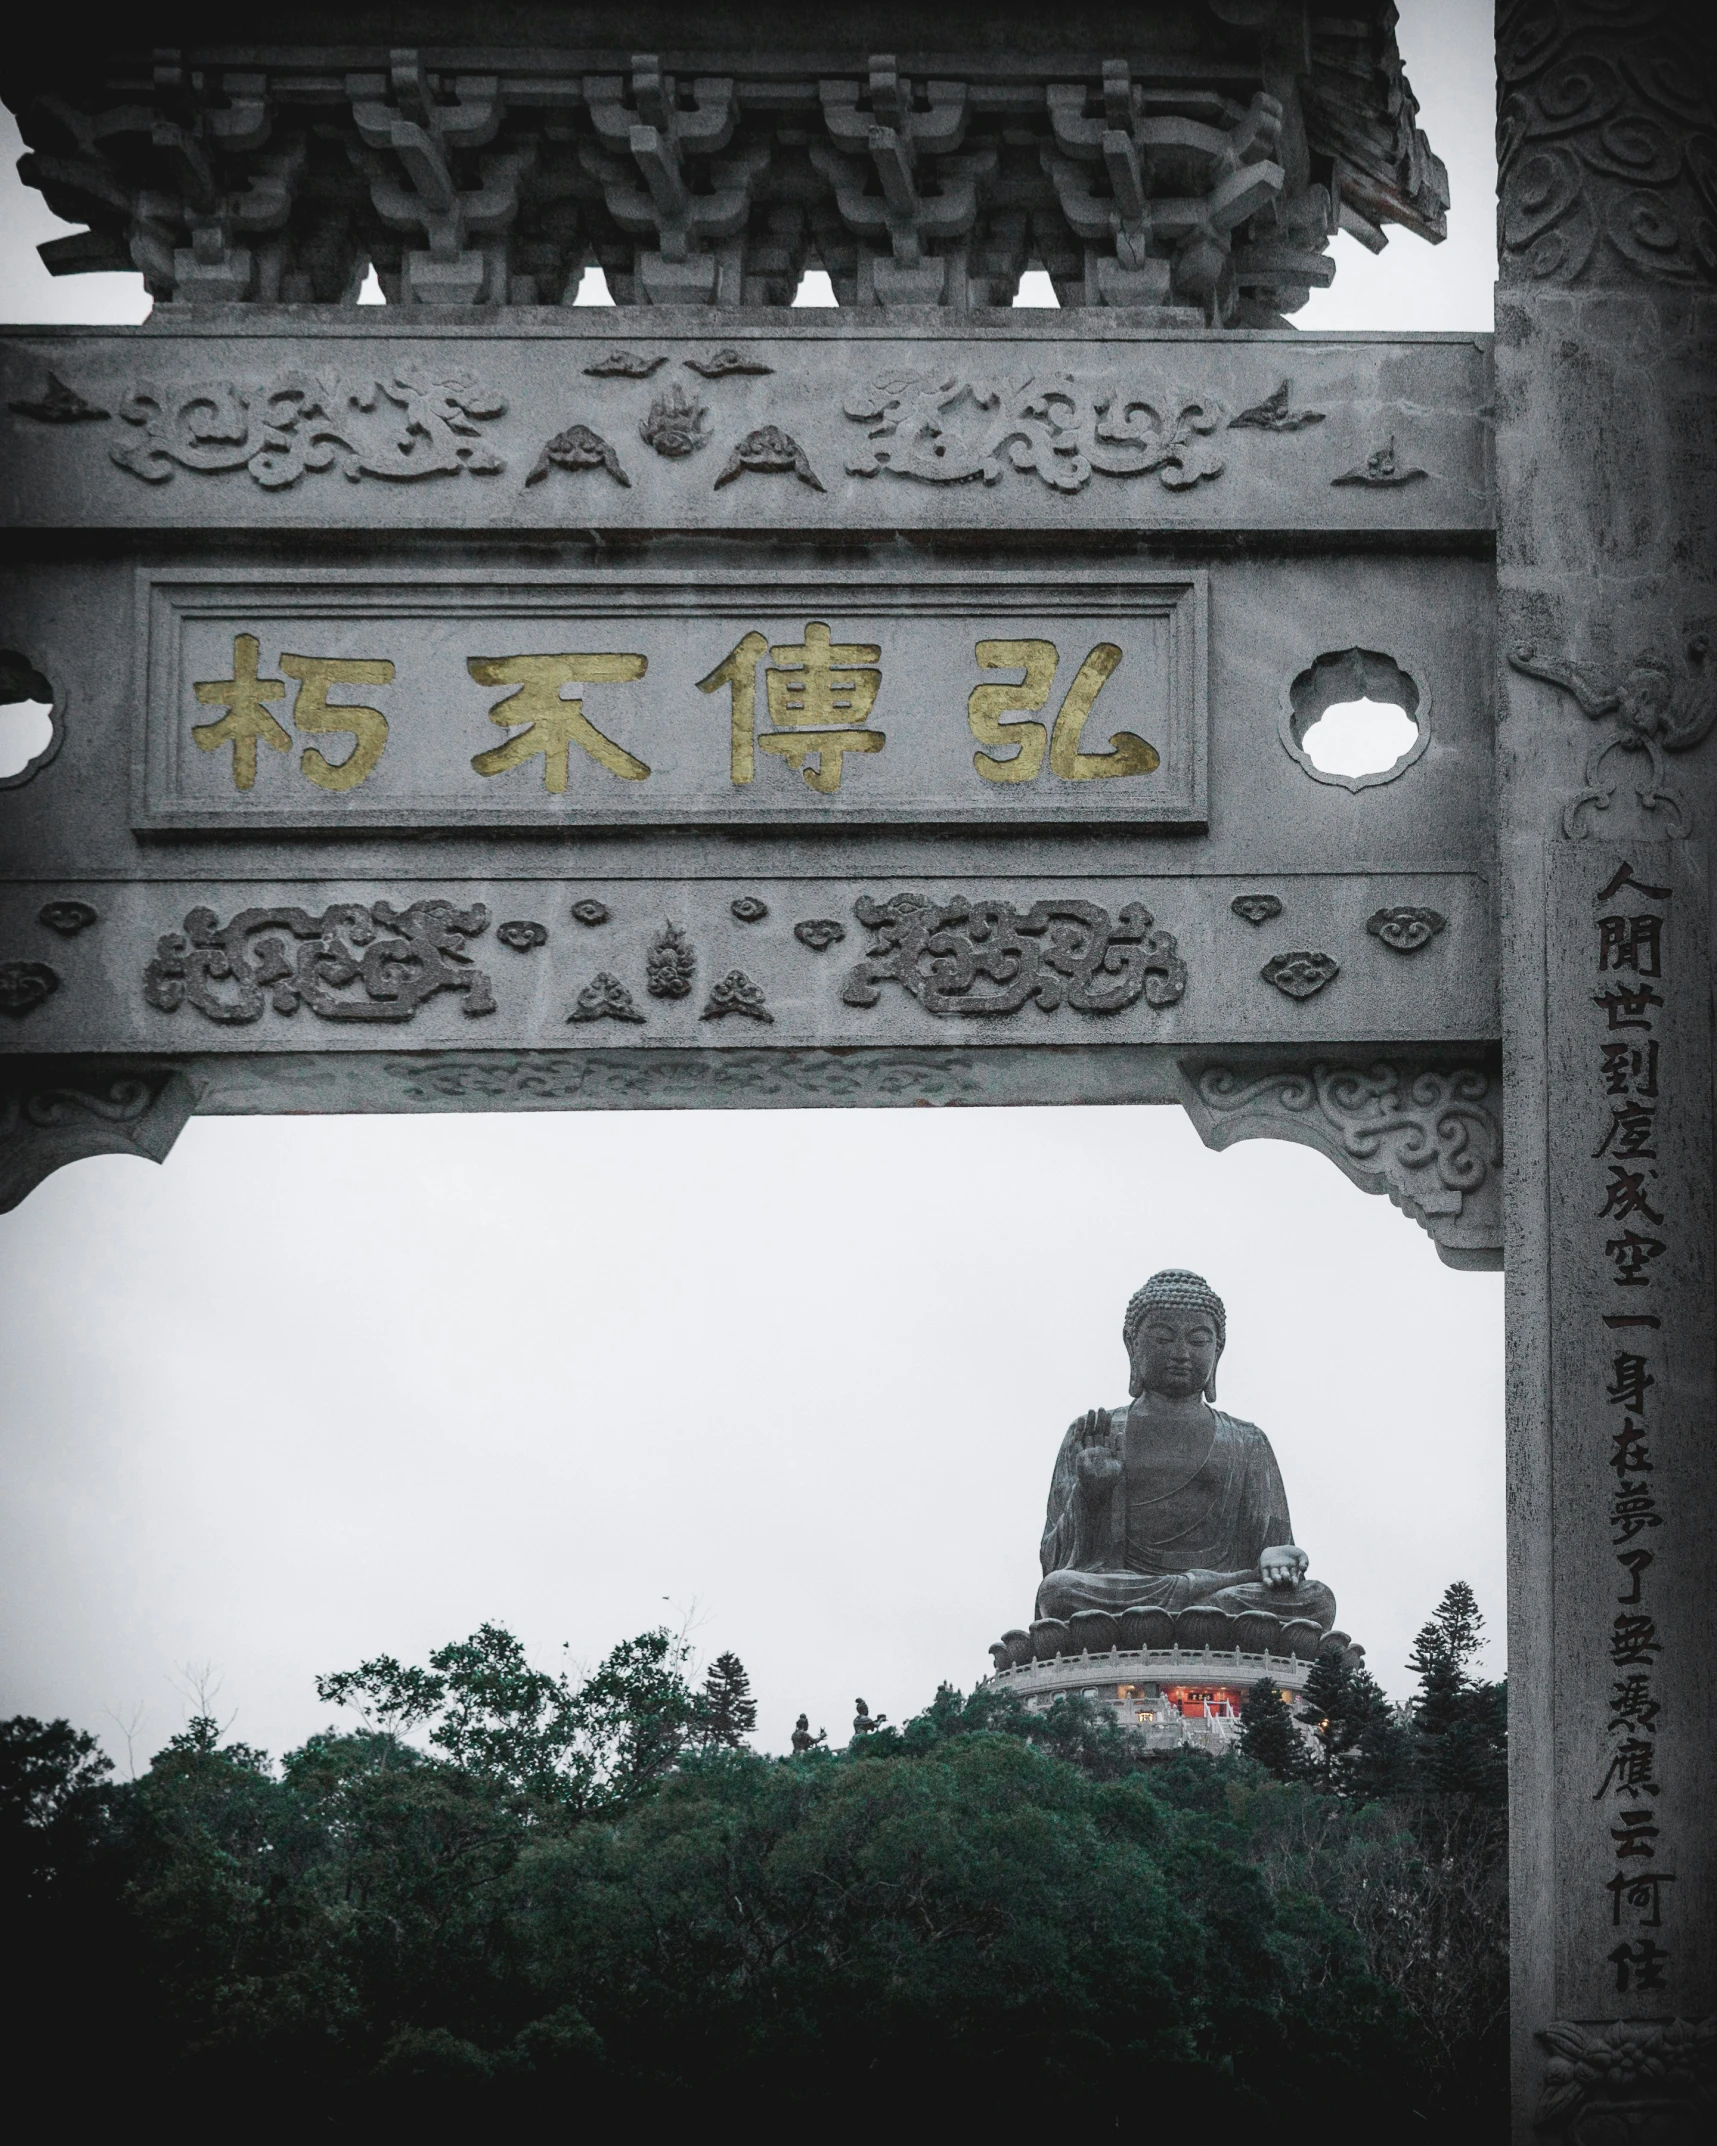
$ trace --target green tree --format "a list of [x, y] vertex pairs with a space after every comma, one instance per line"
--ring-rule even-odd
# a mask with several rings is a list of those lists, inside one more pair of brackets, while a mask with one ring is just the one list
[[1279, 1781], [1304, 1780], [1312, 1770], [1311, 1761], [1290, 1705], [1274, 1681], [1266, 1677], [1250, 1685], [1241, 1710], [1241, 1746], [1246, 1755]]
[[1476, 1679], [1470, 1665], [1483, 1643], [1484, 1622], [1471, 1587], [1458, 1580], [1447, 1589], [1434, 1615], [1417, 1633], [1408, 1665], [1419, 1675], [1419, 1690], [1411, 1704], [1417, 1772], [1424, 1789], [1435, 1794], [1468, 1796], [1491, 1808], [1501, 1809], [1506, 1801], [1507, 1757], [1506, 1683]]
[[750, 1695], [750, 1681], [741, 1659], [731, 1651], [717, 1655], [706, 1675], [701, 1700], [699, 1725], [702, 1737], [709, 1744], [738, 1749], [756, 1728], [757, 1705]]
[[1404, 1731], [1382, 1690], [1367, 1670], [1349, 1662], [1345, 1654], [1330, 1649], [1316, 1656], [1302, 1693], [1304, 1704], [1296, 1719], [1312, 1729], [1315, 1751], [1311, 1761], [1311, 1777], [1325, 1792], [1366, 1801], [1401, 1793], [1410, 1783], [1410, 1752]]
[[62, 1720], [46, 1722], [22, 1716], [0, 1723], [0, 1884], [7, 1899], [19, 1906], [33, 1902], [46, 1907], [89, 1860], [103, 1831], [111, 1803], [111, 1764], [93, 1737]]
[[[1146, 2079], [1153, 2117], [1219, 2138], [1314, 2121], [1329, 2146], [1376, 2135], [1501, 2137], [1501, 1818], [1461, 1793], [1367, 1801], [1362, 1775], [1381, 1694], [1337, 1660], [1313, 1678], [1334, 1723], [1312, 1782], [1279, 1782], [1246, 1753], [1155, 1752], [1085, 1696], [1036, 1714], [1005, 1689], [940, 1687], [922, 1713], [812, 1765], [785, 1765], [710, 1734], [709, 1691], [686, 1686], [682, 1643], [658, 1631], [622, 1644], [585, 1680], [534, 1671], [514, 1635], [488, 1625], [412, 1668], [381, 1656], [322, 1685], [370, 1716], [359, 1729], [316, 1735], [277, 1763], [197, 1718], [131, 1783], [111, 1783], [92, 1743], [65, 1724], [13, 1723], [0, 1732], [0, 1820], [41, 1832], [75, 1809], [82, 1829], [54, 1867], [51, 1924], [65, 1966], [26, 2018], [39, 2062], [113, 2070], [115, 2116], [258, 2097], [282, 2121], [538, 2123], [596, 2095], [684, 2119], [761, 2095], [824, 2096], [831, 2076], [861, 2080], [907, 2122], [1112, 2122]], [[6, 1867], [27, 1891], [45, 1860], [37, 1837]]]
[[682, 1672], [690, 1650], [684, 1641], [659, 1628], [621, 1643], [582, 1684], [533, 1668], [516, 1636], [487, 1622], [469, 1638], [435, 1650], [426, 1667], [404, 1666], [388, 1655], [315, 1680], [322, 1700], [356, 1710], [385, 1730], [403, 1733], [423, 1727], [430, 1746], [455, 1766], [551, 1809], [615, 1809], [665, 1777], [700, 1727], [701, 1705]]

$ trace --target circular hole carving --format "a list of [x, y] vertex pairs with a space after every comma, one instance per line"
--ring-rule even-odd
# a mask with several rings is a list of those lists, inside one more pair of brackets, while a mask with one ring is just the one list
[[1313, 779], [1355, 791], [1396, 779], [1421, 757], [1430, 741], [1429, 691], [1388, 654], [1356, 647], [1319, 656], [1290, 686], [1280, 725], [1283, 747]]
[[61, 723], [53, 686], [25, 655], [13, 650], [0, 650], [0, 787], [15, 786], [31, 779], [57, 752], [61, 739]]

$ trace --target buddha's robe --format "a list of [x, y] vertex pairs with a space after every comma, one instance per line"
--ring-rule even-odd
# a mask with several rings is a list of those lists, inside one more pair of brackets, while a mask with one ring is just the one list
[[1328, 1588], [1311, 1579], [1283, 1588], [1264, 1584], [1258, 1565], [1264, 1549], [1294, 1543], [1283, 1482], [1269, 1440], [1258, 1427], [1212, 1408], [1213, 1435], [1203, 1460], [1193, 1467], [1161, 1453], [1144, 1410], [1113, 1410], [1107, 1450], [1122, 1466], [1106, 1486], [1094, 1486], [1080, 1476], [1080, 1425], [1070, 1427], [1054, 1467], [1041, 1555], [1044, 1578], [1038, 1593], [1036, 1616], [1064, 1618], [1079, 1610], [1119, 1611], [1138, 1604], [1176, 1611], [1195, 1605], [1213, 1605], [1235, 1613], [1259, 1608], [1282, 1618], [1310, 1618], [1327, 1631], [1335, 1620], [1335, 1599]]

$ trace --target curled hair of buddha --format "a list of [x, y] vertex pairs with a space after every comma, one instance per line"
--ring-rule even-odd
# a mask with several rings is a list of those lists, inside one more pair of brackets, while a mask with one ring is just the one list
[[[1151, 1277], [1129, 1302], [1124, 1316], [1122, 1336], [1130, 1360], [1133, 1355], [1135, 1341], [1148, 1313], [1155, 1307], [1197, 1311], [1209, 1316], [1215, 1328], [1218, 1358], [1226, 1344], [1226, 1316], [1224, 1303], [1203, 1277], [1186, 1270], [1163, 1270]], [[1215, 1367], [1205, 1389], [1205, 1398], [1213, 1403], [1216, 1397]], [[1142, 1390], [1143, 1382], [1135, 1369], [1129, 1387], [1135, 1399]]]

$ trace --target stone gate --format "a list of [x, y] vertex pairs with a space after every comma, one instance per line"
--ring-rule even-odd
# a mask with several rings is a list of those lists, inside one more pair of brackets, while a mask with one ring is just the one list
[[[655, 6], [287, 11], [268, 45], [234, 44], [211, 10], [169, 50], [45, 40], [10, 70], [30, 180], [80, 233], [43, 248], [54, 271], [139, 268], [157, 304], [140, 330], [16, 330], [0, 340], [7, 537], [0, 695], [49, 710], [48, 741], [0, 795], [0, 1186], [12, 1204], [59, 1164], [102, 1151], [164, 1156], [191, 1113], [1178, 1101], [1207, 1140], [1298, 1139], [1428, 1230], [1446, 1261], [1508, 1274], [1517, 2122], [1574, 2137], [1690, 2137], [1717, 2045], [1708, 1549], [1716, 1507], [1709, 901], [1714, 325], [1717, 183], [1707, 47], [1690, 10], [1545, 0], [1505, 7], [1499, 31], [1503, 264], [1496, 337], [1301, 334], [1287, 318], [1329, 275], [1332, 234], [1442, 236], [1447, 194], [1377, 0], [1334, 18], [1288, 0], [1196, 0], [1086, 11], [1081, 45], [1025, 6], [863, 7], [825, 47], [784, 10]], [[1404, 745], [1368, 775], [1331, 774], [1309, 738], [1327, 708], [1364, 699], [1399, 709]], [[1009, 308], [1029, 267], [1048, 271], [1061, 311]], [[838, 309], [790, 309], [808, 266], [830, 276]], [[617, 307], [570, 305], [594, 264]]]

